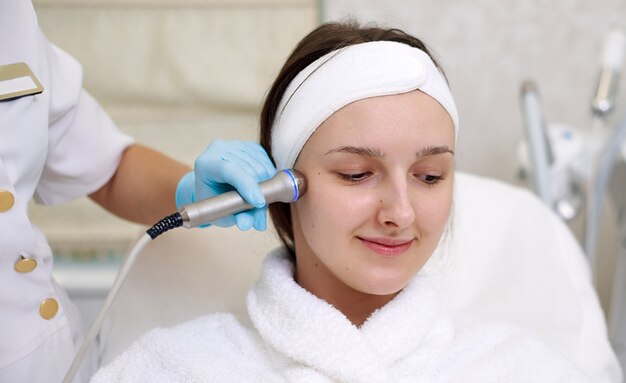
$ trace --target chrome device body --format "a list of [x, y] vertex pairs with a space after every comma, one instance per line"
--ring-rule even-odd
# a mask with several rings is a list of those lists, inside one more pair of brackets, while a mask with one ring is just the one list
[[[242, 211], [253, 209], [254, 207], [246, 202], [237, 191], [233, 190], [198, 202], [181, 207], [179, 211], [183, 219], [183, 226], [186, 228], [193, 228]], [[279, 172], [272, 178], [259, 184], [259, 185], [268, 205], [275, 202], [283, 202], [287, 203], [294, 202], [306, 191], [306, 182], [304, 176], [296, 170], [291, 169], [287, 169]]]

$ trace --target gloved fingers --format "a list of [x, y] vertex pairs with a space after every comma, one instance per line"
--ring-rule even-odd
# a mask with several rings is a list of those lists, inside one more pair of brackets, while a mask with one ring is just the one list
[[190, 171], [182, 177], [179, 181], [175, 194], [175, 198], [176, 208], [180, 209], [181, 206], [189, 204], [195, 202], [195, 175], [193, 171]]
[[263, 148], [257, 144], [253, 144], [250, 149], [239, 153], [246, 159], [252, 163], [254, 161], [260, 166], [264, 168], [268, 179], [273, 177], [276, 172], [276, 168]]
[[235, 225], [242, 231], [247, 231], [253, 227], [259, 231], [264, 231], [267, 227], [267, 208], [263, 207], [264, 208], [257, 208], [235, 214], [210, 223], [213, 225], [223, 227], [229, 227]]
[[198, 181], [199, 177], [196, 178], [195, 195], [195, 200], [200, 201], [217, 195], [233, 189], [230, 185], [226, 185], [218, 190], [203, 180]]
[[254, 142], [248, 142], [234, 141], [232, 147], [221, 149], [224, 151], [218, 156], [223, 160], [232, 160], [233, 156], [245, 161], [255, 168], [259, 174], [263, 175], [261, 181], [266, 178], [270, 178], [275, 174], [276, 170], [265, 150], [258, 144]]
[[246, 152], [238, 152], [231, 154], [232, 158], [236, 158], [242, 166], [245, 162], [246, 166], [241, 167], [249, 172], [247, 173], [256, 179], [257, 183], [265, 181], [271, 178], [276, 174], [276, 170], [272, 164], [268, 161], [264, 161], [261, 159], [255, 157]]
[[[221, 154], [220, 158], [203, 161], [203, 158], [197, 158], [194, 168], [196, 175], [196, 179], [201, 181], [196, 183], [196, 200], [200, 200], [214, 196], [237, 188], [238, 185], [248, 185], [255, 180], [254, 170], [250, 165], [231, 152]], [[258, 203], [265, 203], [259, 190], [254, 200]]]
[[259, 144], [252, 142], [215, 140], [195, 161], [194, 170], [196, 180], [195, 189], [195, 200], [197, 201], [207, 198], [235, 189], [249, 203], [257, 208], [215, 221], [210, 224], [226, 227], [236, 224], [241, 230], [247, 230], [254, 226], [257, 230], [264, 230], [267, 225], [267, 216], [264, 197], [258, 184], [276, 175], [276, 169], [266, 152]]
[[230, 141], [216, 140], [209, 145], [209, 146], [201, 156], [202, 160], [214, 164], [216, 164], [215, 160], [229, 160], [232, 154], [238, 155], [242, 153], [247, 153], [252, 158], [254, 158], [254, 162], [262, 162], [264, 167], [271, 169], [275, 169], [268, 155], [265, 151], [262, 146], [254, 142], [248, 141]]
[[252, 214], [254, 218], [254, 228], [258, 231], [262, 231], [266, 230], [267, 226], [267, 208], [265, 207], [263, 208], [255, 209], [251, 211]]
[[251, 211], [245, 211], [247, 212], [242, 212], [234, 215], [236, 216], [234, 216], [238, 228], [243, 231], [247, 231], [248, 230], [254, 226], [255, 220], [253, 215]]
[[231, 215], [212, 222], [209, 224], [221, 227], [230, 227], [236, 224], [236, 221], [235, 216]]
[[220, 180], [220, 170], [223, 166], [223, 162], [238, 162], [238, 160], [243, 160], [255, 167], [260, 174], [269, 173], [268, 179], [275, 173], [275, 168], [264, 149], [258, 144], [253, 142], [229, 141], [216, 140], [210, 144], [208, 148], [197, 158], [194, 169], [199, 170], [200, 175], [211, 178], [205, 181], [224, 182], [224, 179]]
[[266, 230], [267, 224], [267, 208], [258, 208], [248, 211], [239, 213], [235, 215], [236, 222], [239, 229], [244, 231], [248, 230], [253, 227], [258, 231], [262, 231]]
[[246, 152], [258, 159], [258, 160], [263, 162], [267, 169], [273, 169], [274, 173], [276, 172], [275, 166], [272, 162], [268, 154], [262, 146], [256, 143], [252, 142], [247, 142], [243, 144], [245, 144], [247, 148]]
[[202, 177], [204, 181], [208, 183], [212, 181], [219, 182], [223, 182], [218, 179], [214, 180], [215, 176], [219, 177], [220, 170], [223, 164], [223, 161], [229, 161], [228, 156], [230, 152], [241, 150], [245, 150], [246, 147], [243, 142], [237, 141], [214, 140], [196, 159], [194, 165], [194, 169], [197, 175]]
[[222, 167], [221, 176], [222, 180], [236, 189], [239, 193], [247, 202], [256, 207], [261, 207], [265, 206], [265, 199], [258, 184], [261, 179], [257, 169], [247, 162], [237, 158], [237, 161], [229, 162]]

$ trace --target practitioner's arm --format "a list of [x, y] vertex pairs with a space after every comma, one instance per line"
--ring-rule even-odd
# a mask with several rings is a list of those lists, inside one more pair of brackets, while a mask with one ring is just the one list
[[180, 163], [152, 149], [139, 145], [132, 145], [126, 149], [116, 172], [110, 180], [97, 191], [89, 195], [91, 199], [107, 210], [123, 218], [139, 223], [151, 225], [176, 211], [175, 200], [175, 193], [179, 180], [190, 170], [189, 166]]

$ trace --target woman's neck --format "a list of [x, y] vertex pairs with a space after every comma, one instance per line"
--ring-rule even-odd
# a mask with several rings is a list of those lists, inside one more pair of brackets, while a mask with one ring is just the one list
[[[395, 297], [397, 293], [386, 295], [379, 295], [367, 294], [354, 289], [340, 280], [321, 263], [317, 260], [310, 260], [308, 257], [303, 259], [298, 259], [295, 276], [295, 280], [299, 285], [319, 298], [330, 304], [345, 315], [351, 323], [358, 327], [362, 326], [374, 311], [381, 308]], [[302, 263], [313, 262], [310, 266]]]

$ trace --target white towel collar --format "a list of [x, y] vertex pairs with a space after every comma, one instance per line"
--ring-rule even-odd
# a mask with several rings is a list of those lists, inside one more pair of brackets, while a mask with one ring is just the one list
[[354, 326], [342, 313], [296, 284], [293, 278], [295, 268], [282, 248], [271, 253], [265, 261], [261, 278], [249, 293], [247, 302], [250, 318], [262, 338], [275, 349], [295, 360], [319, 370], [336, 379], [362, 382], [393, 381], [388, 366], [409, 354], [414, 354], [422, 348], [431, 352], [454, 336], [452, 315], [440, 301], [435, 291], [421, 278], [417, 277], [399, 294], [385, 306], [371, 315], [361, 328]]

